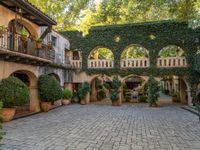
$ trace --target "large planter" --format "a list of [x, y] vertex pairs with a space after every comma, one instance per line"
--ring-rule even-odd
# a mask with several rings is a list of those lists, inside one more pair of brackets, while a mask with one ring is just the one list
[[2, 108], [0, 111], [0, 113], [2, 116], [3, 121], [6, 122], [11, 121], [13, 118], [15, 114], [16, 109], [14, 108]]
[[70, 100], [66, 99], [63, 99], [62, 102], [63, 105], [69, 105], [70, 104]]
[[177, 103], [181, 102], [180, 101], [180, 99], [174, 96], [173, 98], [172, 96], [172, 102]]
[[50, 110], [51, 106], [51, 102], [41, 102], [41, 108], [43, 112], [48, 112]]
[[112, 101], [112, 106], [120, 106], [121, 104], [119, 100], [114, 100], [116, 101]]
[[37, 43], [37, 48], [40, 49], [42, 48], [42, 43]]
[[86, 105], [86, 103], [85, 99], [84, 99], [80, 101], [81, 106], [82, 105]]

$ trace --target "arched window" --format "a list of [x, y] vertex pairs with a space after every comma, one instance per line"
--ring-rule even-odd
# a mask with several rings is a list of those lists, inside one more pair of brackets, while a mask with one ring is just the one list
[[163, 57], [161, 58], [168, 57], [184, 57], [185, 55], [185, 54], [182, 48], [179, 47], [175, 45], [169, 45], [171, 46], [167, 46], [162, 49], [159, 53], [159, 57]]
[[127, 47], [126, 47], [122, 53], [121, 55], [121, 59], [126, 59], [141, 58], [148, 58], [148, 50], [141, 46], [137, 45], [131, 45]]

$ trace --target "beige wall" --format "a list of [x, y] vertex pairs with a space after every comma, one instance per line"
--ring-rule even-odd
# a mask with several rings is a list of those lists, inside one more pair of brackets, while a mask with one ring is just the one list
[[[15, 13], [12, 11], [1, 5], [0, 6], [0, 25], [3, 25], [8, 26], [9, 22], [14, 19], [15, 19]], [[37, 25], [24, 18], [22, 18], [22, 24], [27, 27], [32, 34], [36, 36], [36, 38], [38, 38], [40, 33], [39, 34], [40, 30], [40, 27]], [[19, 15], [18, 18], [19, 19], [21, 19]]]
[[39, 70], [37, 66], [28, 65], [26, 64], [22, 64], [10, 62], [4, 61], [0, 61], [0, 80], [1, 80], [8, 77], [13, 73], [17, 71], [22, 71], [28, 75], [30, 82], [30, 88], [29, 86], [30, 94], [30, 110], [36, 112], [40, 110], [38, 94], [37, 85], [37, 81], [39, 74]]

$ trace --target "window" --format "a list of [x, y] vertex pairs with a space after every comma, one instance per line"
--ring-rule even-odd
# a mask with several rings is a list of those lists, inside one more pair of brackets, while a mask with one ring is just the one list
[[55, 47], [56, 47], [57, 37], [53, 36], [51, 36], [52, 45]]

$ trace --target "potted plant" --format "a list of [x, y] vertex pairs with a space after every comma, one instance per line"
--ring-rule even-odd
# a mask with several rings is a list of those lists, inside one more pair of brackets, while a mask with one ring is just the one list
[[150, 107], [157, 107], [157, 103], [159, 95], [159, 93], [160, 89], [158, 81], [155, 80], [153, 76], [150, 76], [148, 82], [148, 102]]
[[28, 32], [24, 26], [21, 31], [21, 39], [22, 41], [26, 41], [27, 39]]
[[47, 48], [50, 49], [52, 49], [53, 48], [52, 43], [50, 40], [47, 44]]
[[118, 106], [121, 105], [120, 98], [120, 94], [119, 96], [120, 90], [120, 88], [122, 84], [121, 85], [121, 81], [117, 78], [119, 77], [114, 77], [111, 84], [112, 90], [111, 88], [110, 98], [112, 102], [113, 107], [114, 106]]
[[38, 89], [41, 102], [41, 108], [44, 112], [48, 112], [51, 107], [51, 103], [52, 103], [62, 98], [63, 95], [62, 90], [62, 89], [59, 83], [55, 78], [56, 77], [54, 77], [50, 75], [41, 75], [38, 80]]
[[148, 97], [144, 95], [143, 95], [139, 97], [139, 102], [142, 103], [146, 103], [148, 99]]
[[196, 110], [198, 111], [199, 121], [200, 123], [200, 103], [196, 103], [195, 106]]
[[37, 48], [40, 49], [42, 48], [42, 43], [43, 41], [40, 37], [37, 41]]
[[80, 100], [80, 104], [84, 105], [87, 104], [88, 99], [87, 101], [87, 95], [90, 91], [90, 87], [89, 83], [85, 81], [85, 82], [79, 85], [78, 89], [77, 94]]
[[172, 95], [172, 101], [176, 103], [179, 103], [180, 101], [180, 96], [179, 92], [174, 92]]
[[22, 106], [28, 103], [29, 99], [29, 90], [26, 84], [24, 83], [19, 79], [12, 76], [2, 80], [0, 84], [0, 99], [3, 103], [3, 107], [0, 111], [1, 115], [2, 113], [3, 121], [8, 121], [12, 120], [12, 119], [15, 114], [16, 108], [14, 107], [18, 106]]
[[112, 106], [120, 106], [119, 98], [119, 94], [117, 90], [113, 90], [110, 94], [110, 98], [112, 102]]
[[63, 91], [63, 95], [62, 104], [64, 105], [68, 105], [70, 103], [71, 99], [73, 96], [73, 95], [72, 91], [68, 89], [64, 89]]
[[3, 37], [3, 35], [6, 31], [7, 27], [6, 29], [6, 26], [2, 25], [0, 25], [0, 37]]

